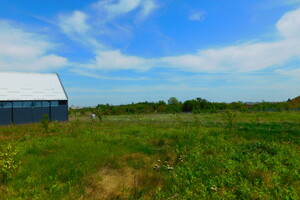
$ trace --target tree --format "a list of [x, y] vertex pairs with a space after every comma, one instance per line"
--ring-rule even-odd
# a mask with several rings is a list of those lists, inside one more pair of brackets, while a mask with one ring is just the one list
[[179, 102], [175, 97], [171, 97], [168, 101], [168, 105], [178, 105], [179, 103]]
[[184, 102], [182, 106], [182, 111], [184, 112], [188, 112], [197, 111], [198, 113], [199, 107], [199, 103], [195, 100], [188, 100]]
[[102, 121], [103, 115], [103, 113], [100, 107], [97, 107], [94, 111], [94, 113], [98, 118], [101, 122]]
[[199, 104], [200, 109], [209, 109], [209, 104], [210, 104], [206, 99], [198, 98], [200, 97], [196, 98], [196, 99]]

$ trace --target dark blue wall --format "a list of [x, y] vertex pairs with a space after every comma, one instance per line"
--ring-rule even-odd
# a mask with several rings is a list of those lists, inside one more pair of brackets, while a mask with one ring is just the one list
[[[40, 122], [43, 117], [43, 116], [47, 114], [50, 120], [53, 121], [57, 120], [58, 121], [67, 121], [68, 119], [68, 102], [66, 101], [58, 101], [57, 100], [55, 104], [52, 104], [53, 101], [33, 101], [31, 106], [27, 106], [29, 105], [27, 104], [31, 102], [26, 102], [26, 106], [22, 107], [16, 107], [12, 106], [11, 108], [5, 108], [4, 109], [0, 101], [0, 125], [9, 125], [10, 123], [19, 124], [32, 123], [36, 122]], [[43, 102], [40, 104], [34, 104], [38, 102], [38, 103]], [[42, 103], [46, 103], [46, 106]]]
[[37, 108], [33, 107], [35, 108], [32, 108], [32, 122], [40, 122], [44, 115], [48, 115], [48, 116], [50, 120], [50, 111], [49, 113], [50, 108], [39, 107]]
[[60, 101], [58, 107], [51, 107], [51, 111], [50, 109], [51, 115], [50, 114], [51, 121], [56, 121], [54, 120], [61, 121], [67, 121], [68, 119], [68, 105], [67, 101]]
[[8, 124], [12, 123], [12, 109], [10, 108], [0, 108], [0, 125], [10, 125]]
[[14, 124], [18, 124], [31, 123], [32, 121], [32, 108], [14, 108], [13, 111], [13, 122]]

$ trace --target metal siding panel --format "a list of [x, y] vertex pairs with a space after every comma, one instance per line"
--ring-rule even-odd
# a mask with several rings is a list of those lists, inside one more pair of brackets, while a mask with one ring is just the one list
[[8, 124], [12, 123], [12, 108], [0, 108], [0, 125], [10, 125]]
[[32, 121], [32, 108], [13, 108], [13, 123], [16, 124], [20, 124], [31, 123]]
[[37, 108], [33, 108], [32, 111], [32, 122], [40, 122], [44, 115], [47, 114], [49, 117], [50, 119], [50, 114], [49, 109], [51, 108], [47, 108], [39, 107]]
[[51, 110], [51, 121], [56, 121], [54, 120], [61, 121], [68, 121], [68, 106], [67, 102], [64, 102], [62, 105], [61, 101], [58, 107], [52, 107]]

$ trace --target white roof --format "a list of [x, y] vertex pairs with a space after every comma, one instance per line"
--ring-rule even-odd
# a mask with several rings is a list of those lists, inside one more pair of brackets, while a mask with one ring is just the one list
[[0, 101], [25, 101], [30, 100], [28, 101], [35, 100], [67, 100], [67, 96], [62, 85], [60, 80], [58, 74], [51, 74], [31, 73], [9, 72], [0, 72]]

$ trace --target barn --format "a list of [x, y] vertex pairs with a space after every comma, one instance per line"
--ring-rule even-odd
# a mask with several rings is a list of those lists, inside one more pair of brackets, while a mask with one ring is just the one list
[[0, 72], [0, 125], [17, 124], [40, 122], [43, 116], [47, 114], [50, 120], [64, 121], [68, 121], [68, 97], [58, 74], [56, 73], [50, 74], [34, 73], [12, 72]]

